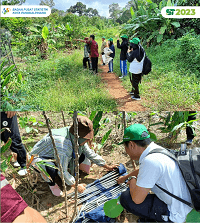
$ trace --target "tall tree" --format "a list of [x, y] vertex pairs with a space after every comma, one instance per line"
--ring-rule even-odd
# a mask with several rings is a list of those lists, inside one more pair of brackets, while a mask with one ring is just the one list
[[89, 16], [87, 17], [99, 16], [99, 14], [97, 10], [92, 8], [89, 8], [85, 10], [84, 15]]
[[54, 5], [55, 7], [55, 4], [53, 0], [41, 0], [40, 5], [46, 5], [50, 7], [51, 9]]
[[21, 5], [27, 1], [25, 0], [3, 0], [1, 4], [4, 5]]
[[115, 21], [119, 18], [121, 13], [121, 9], [118, 3], [114, 3], [110, 5], [109, 4], [109, 8], [110, 18], [114, 20]]
[[68, 9], [68, 12], [74, 13], [78, 13], [80, 17], [81, 16], [84, 14], [84, 13], [86, 9], [86, 5], [81, 2], [77, 2], [76, 5], [72, 6]]

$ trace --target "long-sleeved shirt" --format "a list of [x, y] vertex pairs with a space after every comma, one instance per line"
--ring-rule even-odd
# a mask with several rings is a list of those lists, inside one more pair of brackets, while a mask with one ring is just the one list
[[[56, 147], [57, 148], [64, 174], [65, 181], [67, 185], [72, 185], [76, 182], [73, 175], [68, 172], [68, 166], [70, 169], [72, 174], [74, 170], [73, 147], [74, 149], [74, 137], [69, 131], [69, 127], [64, 127], [66, 128], [56, 129], [52, 130], [52, 134], [55, 141]], [[31, 155], [36, 154], [40, 156], [38, 157], [49, 159], [57, 159], [55, 155], [55, 154], [50, 136], [48, 134], [34, 146], [30, 154]], [[82, 153], [90, 160], [96, 164], [100, 166], [104, 166], [105, 164], [105, 160], [91, 149], [90, 148], [86, 142], [83, 146], [79, 146], [78, 152], [80, 156]], [[58, 170], [58, 174], [60, 175], [60, 173]]]
[[107, 44], [106, 45], [106, 41], [103, 41], [101, 47], [101, 53], [105, 52], [104, 51], [104, 47], [105, 48]]
[[121, 49], [120, 56], [120, 60], [126, 60], [127, 58], [128, 43], [128, 40], [123, 40], [121, 44], [120, 43], [118, 39], [117, 42], [117, 48]]
[[111, 51], [112, 49], [112, 53], [110, 54], [110, 58], [111, 56], [114, 60], [115, 54], [115, 48], [113, 44], [109, 47], [110, 49]]

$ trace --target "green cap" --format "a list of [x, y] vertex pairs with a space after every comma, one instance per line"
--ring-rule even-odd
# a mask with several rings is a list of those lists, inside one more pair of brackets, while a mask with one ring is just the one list
[[120, 36], [120, 38], [124, 38], [128, 39], [128, 36], [124, 34], [125, 35]]
[[102, 38], [106, 39], [104, 35]]
[[110, 38], [107, 40], [113, 42], [113, 38]]
[[132, 38], [134, 39], [130, 40], [130, 42], [135, 44], [139, 44], [140, 40], [139, 38]]
[[147, 129], [144, 125], [140, 124], [136, 124], [132, 125], [126, 128], [124, 132], [123, 141], [118, 144], [119, 145], [120, 145], [127, 141], [142, 140], [149, 138], [150, 138], [150, 135]]

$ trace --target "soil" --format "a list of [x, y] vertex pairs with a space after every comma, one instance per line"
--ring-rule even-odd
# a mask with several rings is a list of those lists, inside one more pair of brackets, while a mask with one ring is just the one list
[[[30, 206], [38, 210], [45, 218], [49, 222], [69, 222], [74, 210], [74, 201], [69, 199], [68, 202], [68, 219], [66, 219], [64, 206], [64, 197], [55, 197], [51, 192], [47, 183], [39, 176], [36, 184], [31, 187], [27, 177], [21, 177], [16, 173], [17, 169], [13, 169], [9, 168], [4, 175], [9, 182]], [[101, 124], [99, 131], [95, 139], [95, 143], [100, 143], [107, 130], [112, 129], [112, 131], [104, 146], [99, 151], [95, 150], [106, 160], [107, 165], [120, 163], [124, 164], [128, 172], [133, 171], [132, 163], [125, 151], [123, 145], [117, 146], [116, 144], [122, 140], [123, 133], [123, 129], [122, 125], [119, 127], [122, 123], [122, 119], [119, 112], [105, 112], [102, 120], [106, 118], [110, 119], [108, 124]], [[158, 129], [160, 125], [156, 126], [152, 126], [150, 130], [151, 132], [155, 133], [158, 139], [157, 144], [158, 144], [166, 148], [171, 148], [176, 149], [180, 148], [180, 142], [185, 141], [186, 137], [185, 131], [181, 132], [178, 137], [177, 142], [171, 143], [168, 134], [163, 133]], [[48, 133], [46, 126], [39, 126], [41, 127], [33, 126], [38, 129], [38, 133], [31, 133], [27, 134], [24, 128], [20, 128], [20, 132], [22, 139], [27, 151], [30, 151], [34, 145]], [[89, 176], [81, 171], [80, 173], [80, 183], [84, 183], [88, 184], [102, 177], [107, 171], [93, 163]], [[149, 125], [149, 112], [137, 112], [137, 114], [128, 113], [127, 119], [128, 125], [136, 123], [141, 123], [148, 127]], [[63, 127], [63, 121], [61, 113], [47, 112], [47, 114], [51, 122], [51, 128], [59, 128]], [[138, 217], [124, 211], [116, 220], [116, 222], [121, 222], [125, 223], [130, 222], [137, 222]], [[31, 116], [35, 117], [37, 121], [45, 122], [44, 118], [41, 112], [27, 112], [25, 113], [19, 113], [18, 118], [27, 116], [30, 118]], [[189, 146], [192, 148], [196, 146], [200, 147], [200, 135], [198, 130], [193, 145]], [[65, 112], [66, 125], [72, 125], [72, 117], [69, 113]], [[156, 123], [160, 121], [159, 116], [155, 115], [152, 118], [152, 123]], [[59, 176], [56, 181], [62, 190], [62, 184]], [[74, 191], [72, 187], [67, 187], [67, 192], [68, 194]], [[166, 112], [162, 112], [162, 116], [166, 116]], [[6, 155], [6, 156], [10, 155], [10, 151]]]
[[[145, 111], [146, 109], [146, 108], [142, 106], [140, 101], [136, 101], [132, 99], [131, 98], [130, 94], [127, 91], [122, 85], [121, 82], [117, 76], [113, 73], [107, 73], [108, 69], [108, 67], [106, 66], [101, 66], [102, 72], [100, 72], [100, 76], [102, 77], [103, 81], [107, 83], [107, 87], [111, 96], [116, 99], [116, 100], [118, 104], [119, 105], [118, 110], [123, 111]], [[140, 99], [144, 100], [143, 98]]]

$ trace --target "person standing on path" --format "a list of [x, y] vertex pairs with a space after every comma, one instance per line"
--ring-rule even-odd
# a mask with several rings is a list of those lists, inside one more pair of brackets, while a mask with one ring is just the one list
[[[86, 43], [84, 47], [84, 51], [83, 66], [86, 70], [87, 68], [87, 64], [88, 62], [88, 66], [90, 70], [90, 56], [89, 58], [90, 54], [90, 48], [88, 44]], [[87, 36], [84, 40], [88, 41], [89, 39]]]
[[84, 42], [88, 44], [90, 48], [90, 56], [92, 64], [92, 68], [93, 72], [97, 74], [98, 72], [98, 59], [99, 55], [98, 50], [98, 44], [95, 40], [95, 36], [94, 35], [90, 35], [90, 40], [86, 40], [76, 39], [77, 41]]
[[122, 76], [118, 78], [122, 78], [126, 76], [127, 76], [127, 59], [128, 43], [128, 37], [127, 35], [123, 35], [121, 36], [122, 40], [122, 42], [120, 45], [119, 39], [118, 37], [117, 44], [117, 48], [121, 49], [120, 56], [120, 67]]
[[[26, 165], [26, 151], [24, 146], [22, 142], [18, 126], [17, 117], [16, 112], [12, 111], [9, 111], [5, 112], [1, 112], [1, 129], [5, 128], [5, 131], [1, 133], [1, 140], [5, 143], [7, 142], [10, 137], [12, 141], [10, 148], [13, 152], [17, 154], [17, 162], [14, 163], [14, 166], [17, 167], [21, 166], [21, 168], [18, 172], [19, 176], [23, 176], [27, 174]], [[10, 132], [9, 130], [10, 128]]]
[[129, 73], [130, 71], [131, 75], [130, 73], [130, 79], [132, 86], [132, 91], [130, 92], [131, 96], [132, 99], [137, 100], [141, 100], [139, 93], [139, 83], [141, 83], [142, 76], [143, 64], [145, 56], [145, 52], [143, 48], [139, 43], [140, 43], [140, 39], [138, 38], [132, 38], [134, 39], [130, 40], [130, 49], [127, 54], [127, 59], [130, 63]]
[[109, 49], [113, 51], [112, 52], [109, 56], [112, 58], [108, 64], [109, 66], [109, 71], [106, 73], [110, 73], [113, 72], [113, 60], [115, 56], [115, 48], [113, 43], [113, 39], [111, 38], [109, 38], [108, 41]]
[[105, 36], [103, 36], [102, 39], [101, 51], [101, 55], [102, 65], [105, 65], [105, 61], [103, 60], [104, 50], [104, 49], [107, 45], [107, 44], [105, 40]]

